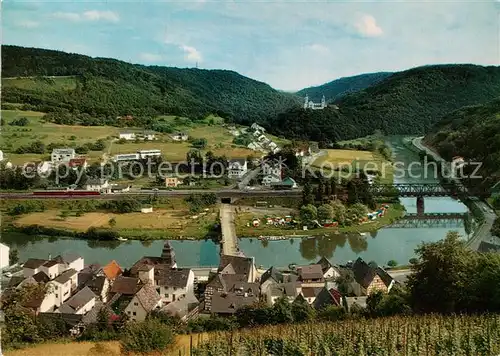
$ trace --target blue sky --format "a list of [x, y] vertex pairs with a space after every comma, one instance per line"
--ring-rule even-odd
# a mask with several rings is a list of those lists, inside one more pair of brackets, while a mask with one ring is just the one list
[[500, 65], [500, 1], [466, 2], [357, 2], [237, 1], [178, 1], [174, 2], [74, 1], [19, 1], [5, 0], [2, 5], [3, 43], [61, 50], [95, 56], [117, 58], [128, 62], [183, 67], [217, 68], [234, 70], [249, 77], [263, 81], [278, 89], [293, 90], [330, 81], [345, 76], [377, 71], [395, 71], [426, 64], [445, 63], [470, 63], [490, 65]]

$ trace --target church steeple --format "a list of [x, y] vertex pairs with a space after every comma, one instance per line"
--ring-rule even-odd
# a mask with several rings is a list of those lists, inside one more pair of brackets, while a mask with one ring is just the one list
[[326, 106], [326, 100], [324, 95], [323, 94], [321, 104], [322, 108], [325, 108]]
[[164, 245], [161, 256], [164, 260], [166, 264], [170, 265], [171, 268], [176, 268], [177, 266], [175, 258], [175, 253], [173, 248], [170, 243], [171, 242], [167, 240]]

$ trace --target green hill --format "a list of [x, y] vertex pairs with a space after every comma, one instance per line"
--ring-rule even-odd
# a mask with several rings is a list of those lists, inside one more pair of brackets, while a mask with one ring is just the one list
[[269, 125], [275, 134], [280, 134], [290, 138], [308, 138], [316, 140], [330, 141], [360, 137], [371, 134], [376, 130], [380, 130], [387, 134], [415, 134], [424, 133], [447, 114], [464, 106], [484, 103], [494, 99], [500, 92], [500, 67], [491, 66], [487, 67], [471, 65], [437, 65], [416, 68], [394, 74], [377, 84], [358, 92], [347, 95], [335, 101], [338, 110], [331, 108], [313, 111], [298, 109], [291, 109], [281, 114]]
[[[186, 69], [131, 64], [113, 59], [97, 58], [57, 51], [13, 46], [2, 46], [2, 78], [12, 78], [2, 82], [3, 102], [27, 104], [29, 109], [46, 112], [62, 109], [72, 112], [87, 113], [93, 116], [113, 117], [119, 115], [153, 115], [166, 113], [176, 115], [195, 116], [213, 113], [240, 123], [261, 122], [266, 118], [299, 104], [301, 99], [292, 94], [280, 92], [263, 83], [250, 79], [232, 71], [220, 70]], [[62, 85], [60, 81], [71, 82], [71, 85]]]
[[319, 86], [310, 87], [300, 90], [296, 94], [302, 97], [308, 95], [311, 100], [316, 101], [320, 101], [323, 95], [325, 96], [327, 101], [335, 100], [350, 93], [359, 91], [376, 84], [393, 74], [389, 72], [380, 72], [376, 73], [370, 73], [347, 77], [340, 78]]
[[468, 160], [482, 163], [480, 174], [487, 178], [484, 183], [489, 186], [497, 181], [500, 176], [500, 96], [498, 98], [485, 104], [462, 108], [447, 115], [434, 127], [432, 132], [426, 136], [425, 140], [427, 144], [432, 146], [446, 159], [450, 160], [455, 156], [461, 156]]

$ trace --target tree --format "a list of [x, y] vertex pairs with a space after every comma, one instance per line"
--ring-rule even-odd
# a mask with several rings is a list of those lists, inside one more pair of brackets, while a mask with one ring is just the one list
[[334, 213], [333, 207], [329, 204], [322, 204], [317, 210], [317, 214], [319, 219], [323, 221], [325, 220], [329, 220], [333, 219]]
[[398, 264], [396, 260], [389, 260], [387, 263], [388, 266], [393, 268], [394, 266], [395, 268]]
[[335, 200], [330, 203], [333, 209], [333, 219], [337, 221], [338, 223], [342, 225], [345, 223], [347, 210], [345, 206], [339, 201]]
[[11, 265], [15, 264], [19, 261], [19, 257], [18, 250], [14, 248], [11, 248], [9, 251], [9, 264]]
[[292, 309], [290, 304], [284, 297], [277, 299], [272, 308], [272, 319], [274, 324], [288, 323], [293, 321]]
[[20, 117], [22, 118], [13, 119], [15, 120], [11, 121], [9, 125], [16, 126], [27, 126], [29, 124], [29, 120], [25, 117]]
[[156, 319], [147, 319], [143, 322], [129, 322], [123, 331], [121, 338], [120, 344], [123, 351], [129, 353], [133, 352], [144, 353], [149, 353], [157, 351], [163, 351], [174, 342], [174, 337], [171, 328]]
[[469, 266], [472, 256], [472, 252], [466, 248], [464, 242], [460, 240], [458, 232], [449, 232], [445, 239], [434, 243], [425, 243], [416, 249], [416, 253], [419, 258], [419, 262], [411, 266], [413, 273], [409, 275], [407, 283], [408, 288], [412, 305], [416, 311], [429, 312], [433, 312], [452, 313], [457, 311], [457, 307], [461, 304], [466, 296], [464, 295], [465, 287], [471, 279], [471, 273]]
[[207, 140], [204, 138], [197, 138], [192, 140], [192, 146], [198, 149], [202, 149], [206, 148], [207, 144]]
[[294, 323], [295, 322], [305, 322], [310, 320], [314, 318], [314, 309], [302, 298], [298, 298], [292, 303], [291, 307], [291, 311]]
[[108, 222], [109, 226], [114, 227], [116, 225], [116, 221], [115, 217], [111, 217], [113, 218], [110, 218]]
[[357, 219], [359, 219], [367, 216], [368, 210], [368, 208], [364, 205], [360, 203], [356, 203], [349, 207], [348, 211]]
[[494, 236], [500, 237], [500, 217], [497, 217], [495, 220], [491, 229], [491, 234]]
[[302, 205], [306, 205], [313, 204], [314, 202], [314, 197], [313, 190], [311, 184], [309, 180], [306, 180], [306, 181], [303, 187], [302, 196]]
[[308, 224], [314, 220], [318, 219], [318, 214], [317, 210], [315, 206], [311, 204], [307, 204], [309, 205], [302, 206], [300, 209], [300, 215], [302, 222]]

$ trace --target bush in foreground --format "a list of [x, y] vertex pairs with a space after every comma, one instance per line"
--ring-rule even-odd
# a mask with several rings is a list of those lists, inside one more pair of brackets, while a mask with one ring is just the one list
[[161, 323], [160, 321], [153, 319], [149, 319], [143, 322], [129, 322], [123, 332], [120, 343], [121, 347], [123, 353], [146, 353], [165, 350], [169, 346], [173, 344], [174, 340], [174, 336], [170, 327]]

